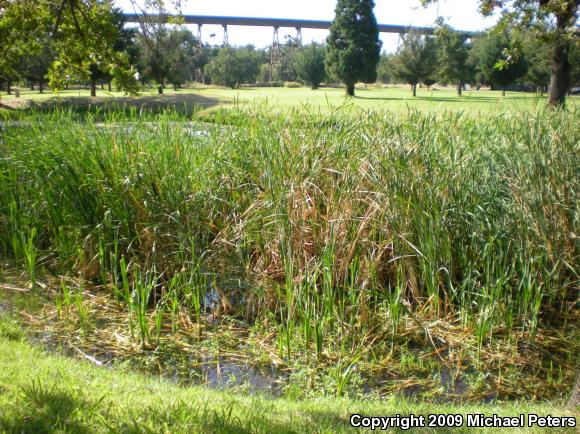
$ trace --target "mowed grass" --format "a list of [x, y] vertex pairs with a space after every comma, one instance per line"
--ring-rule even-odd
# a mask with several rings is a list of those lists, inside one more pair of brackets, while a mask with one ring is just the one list
[[[282, 111], [307, 105], [324, 113], [328, 113], [348, 102], [361, 109], [386, 109], [404, 112], [410, 108], [431, 111], [503, 112], [526, 109], [534, 110], [546, 106], [547, 95], [541, 96], [535, 93], [509, 92], [503, 97], [501, 91], [479, 90], [466, 90], [462, 97], [458, 97], [454, 89], [441, 87], [418, 89], [418, 97], [413, 97], [409, 86], [392, 86], [384, 87], [370, 86], [357, 88], [355, 98], [346, 98], [342, 88], [321, 88], [314, 91], [307, 87], [295, 88], [244, 87], [236, 89], [198, 85], [175, 91], [168, 87], [163, 96], [159, 96], [154, 88], [144, 90], [139, 97], [127, 98], [121, 93], [98, 89], [96, 98], [93, 102], [117, 100], [121, 104], [131, 101], [133, 105], [140, 100], [146, 106], [153, 106], [165, 100], [168, 104], [172, 104], [178, 109], [182, 109], [184, 105], [200, 104], [206, 107], [218, 105], [225, 107], [251, 106], [256, 103], [266, 103], [275, 110]], [[47, 90], [43, 95], [37, 91], [21, 90], [21, 98], [17, 101], [14, 96], [0, 93], [0, 104], [23, 106], [27, 101], [41, 104], [63, 102], [89, 97], [89, 90], [67, 90], [56, 93]], [[568, 105], [574, 107], [578, 104], [579, 97], [568, 97]], [[196, 100], [192, 96], [202, 97], [202, 100]]]
[[[201, 387], [181, 387], [173, 383], [128, 372], [98, 367], [86, 361], [47, 353], [27, 343], [16, 323], [0, 313], [0, 432], [13, 433], [65, 432], [76, 433], [192, 433], [329, 433], [362, 432], [349, 426], [349, 415], [356, 413], [368, 416], [379, 416], [445, 414], [481, 414], [513, 417], [530, 413], [541, 415], [577, 417], [578, 413], [572, 409], [567, 410], [559, 403], [532, 404], [524, 402], [508, 402], [491, 405], [444, 405], [412, 402], [401, 398], [361, 400], [331, 398], [296, 401], [212, 390]], [[465, 424], [459, 428], [422, 428], [411, 432], [511, 432], [518, 433], [545, 432], [546, 428], [488, 429], [468, 428]], [[574, 433], [576, 428], [549, 428], [550, 433]], [[404, 432], [399, 429], [391, 429], [386, 432]]]
[[[487, 111], [502, 112], [523, 109], [536, 109], [545, 105], [546, 98], [533, 93], [507, 92], [504, 98], [501, 91], [482, 90], [478, 91], [465, 91], [462, 97], [458, 97], [455, 90], [451, 88], [418, 89], [417, 97], [413, 97], [410, 88], [406, 86], [395, 86], [383, 87], [369, 86], [365, 88], [361, 86], [356, 89], [356, 96], [352, 98], [346, 97], [342, 88], [322, 88], [315, 90], [306, 87], [302, 88], [244, 88], [236, 89], [214, 88], [199, 88], [200, 95], [205, 95], [243, 103], [251, 103], [267, 101], [271, 106], [281, 110], [298, 107], [305, 105], [318, 109], [325, 113], [329, 113], [346, 102], [362, 109], [386, 109], [400, 112], [410, 109], [417, 109], [431, 111], [466, 111], [470, 112]], [[577, 98], [570, 98], [570, 104], [575, 106]]]

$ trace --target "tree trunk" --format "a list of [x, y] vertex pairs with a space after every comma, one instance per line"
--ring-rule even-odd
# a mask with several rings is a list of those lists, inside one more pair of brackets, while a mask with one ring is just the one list
[[462, 95], [463, 84], [464, 83], [460, 82], [457, 87], [457, 95], [461, 97]]
[[91, 78], [90, 85], [90, 96], [92, 97], [96, 97], [96, 85], [97, 87], [96, 78], [95, 80], [92, 76]]
[[551, 56], [551, 80], [549, 94], [549, 105], [552, 107], [563, 106], [565, 103], [565, 97], [570, 85], [570, 66], [569, 57], [570, 41], [569, 30], [576, 28], [575, 23], [577, 19], [577, 10], [579, 1], [569, 0], [565, 1], [560, 1], [559, 10], [556, 14], [556, 31], [554, 43]]
[[34, 83], [32, 80], [30, 83], [30, 90], [33, 91], [34, 91]]
[[7, 81], [6, 88], [6, 92], [9, 96], [12, 92], [11, 91], [11, 82], [9, 81]]
[[158, 88], [158, 94], [163, 94], [163, 86], [161, 83]]
[[108, 87], [108, 91], [111, 92], [112, 92], [112, 83], [110, 79], [107, 83]]
[[42, 79], [40, 79], [39, 82], [39, 93], [41, 93], [41, 95], [44, 91], [44, 84]]
[[553, 48], [551, 59], [551, 83], [549, 95], [549, 105], [553, 107], [559, 106], [563, 106], [565, 102], [565, 99], [570, 83], [569, 44], [567, 40], [563, 40], [558, 37]]
[[347, 83], [346, 86], [346, 92], [347, 96], [354, 96], [355, 94], [355, 88], [354, 83]]
[[506, 96], [506, 92], [505, 88], [502, 88], [502, 97], [505, 97]]
[[101, 90], [104, 90], [104, 83], [102, 82], [100, 83], [101, 87]]
[[416, 97], [416, 93], [417, 85], [415, 82], [413, 85], [412, 83], [412, 89], [413, 97]]

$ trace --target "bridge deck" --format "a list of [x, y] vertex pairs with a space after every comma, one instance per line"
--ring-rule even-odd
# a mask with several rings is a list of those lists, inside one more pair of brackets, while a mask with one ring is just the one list
[[[182, 15], [183, 19], [186, 24], [210, 25], [235, 26], [245, 26], [289, 28], [314, 29], [329, 29], [332, 23], [332, 21], [295, 19], [275, 18], [241, 17], [215, 16], [193, 15]], [[401, 34], [414, 30], [424, 34], [433, 34], [433, 27], [428, 27], [408, 26], [388, 24], [378, 24], [379, 33], [394, 33]], [[124, 14], [125, 18], [127, 22], [139, 22], [137, 14]], [[160, 18], [165, 22], [167, 21], [167, 15]], [[471, 32], [462, 32], [466, 34]]]

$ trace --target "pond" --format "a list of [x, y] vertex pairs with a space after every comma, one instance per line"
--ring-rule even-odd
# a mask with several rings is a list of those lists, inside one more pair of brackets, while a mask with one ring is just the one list
[[[490, 401], [528, 396], [540, 398], [565, 394], [574, 378], [574, 353], [560, 346], [553, 336], [532, 346], [517, 342], [514, 348], [520, 353], [511, 356], [514, 364], [496, 373], [497, 366], [480, 359], [468, 357], [469, 353], [442, 341], [436, 349], [412, 338], [395, 348], [391, 359], [382, 361], [326, 359], [318, 361], [298, 356], [290, 361], [277, 350], [273, 332], [265, 336], [243, 321], [225, 317], [217, 317], [213, 306], [219, 303], [219, 297], [210, 289], [206, 298], [206, 310], [200, 325], [184, 311], [172, 319], [169, 313], [164, 313], [159, 327], [151, 326], [144, 341], [140, 341], [136, 328], [122, 303], [117, 302], [107, 293], [97, 288], [85, 291], [81, 302], [87, 319], [79, 319], [78, 306], [60, 307], [55, 302], [58, 286], [55, 280], [47, 279], [34, 291], [28, 289], [25, 277], [5, 262], [0, 277], [0, 317], [16, 317], [25, 327], [31, 339], [48, 350], [86, 359], [90, 362], [112, 368], [128, 368], [162, 376], [183, 385], [201, 385], [218, 389], [232, 389], [249, 393], [296, 397], [342, 394], [361, 397], [366, 395], [381, 396], [396, 394], [409, 398], [439, 402]], [[546, 380], [538, 380], [538, 376], [548, 369]], [[151, 324], [155, 324], [154, 313], [150, 313]]]

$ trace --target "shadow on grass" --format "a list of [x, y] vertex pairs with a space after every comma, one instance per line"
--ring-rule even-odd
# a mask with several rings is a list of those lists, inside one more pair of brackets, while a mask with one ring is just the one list
[[95, 432], [122, 432], [126, 433], [165, 432], [169, 426], [173, 432], [201, 432], [243, 434], [248, 433], [283, 433], [312, 432], [313, 428], [321, 429], [325, 432], [339, 432], [352, 430], [347, 418], [331, 412], [305, 411], [296, 416], [277, 409], [273, 403], [259, 398], [249, 402], [231, 397], [212, 403], [191, 403], [180, 400], [170, 403], [164, 402], [140, 408], [123, 408], [114, 399], [110, 402], [104, 397], [100, 399], [90, 399], [77, 387], [49, 386], [41, 381], [34, 381], [21, 389], [18, 397], [8, 409], [0, 417], [0, 432], [15, 433], [45, 433], [68, 432], [81, 434]]
[[[170, 426], [181, 432], [203, 432], [236, 434], [265, 433], [276, 433], [287, 434], [301, 432], [343, 432], [353, 430], [347, 416], [342, 417], [335, 413], [319, 411], [302, 411], [297, 414], [288, 413], [280, 411], [273, 403], [256, 398], [251, 404], [239, 402], [233, 397], [231, 400], [213, 406], [206, 404], [201, 406], [190, 404], [180, 401], [162, 408], [157, 407], [148, 409], [138, 417], [133, 416], [133, 420], [140, 419], [141, 422], [133, 427], [134, 432], [150, 431], [157, 432], [164, 426]], [[244, 415], [240, 418], [237, 414]]]
[[16, 110], [17, 107], [12, 106], [14, 105], [3, 103], [5, 102], [0, 102], [0, 110], [8, 110], [13, 111], [11, 110]]
[[503, 99], [507, 102], [518, 100], [534, 100], [539, 98], [528, 96], [512, 96], [510, 95], [505, 97], [497, 96], [490, 96], [486, 97], [465, 95], [460, 97], [421, 96], [414, 97], [410, 95], [407, 97], [368, 97], [356, 95], [354, 98], [366, 100], [389, 101], [415, 101], [438, 102], [469, 103], [471, 102], [478, 103], [497, 104], [498, 99]]
[[[55, 384], [49, 386], [37, 380], [22, 388], [21, 392], [6, 411], [0, 413], [0, 432], [15, 433], [45, 433], [68, 432], [82, 434], [96, 432], [150, 433], [165, 432], [201, 432], [242, 434], [249, 433], [348, 432], [357, 432], [349, 423], [350, 412], [311, 409], [305, 404], [302, 410], [287, 409], [261, 397], [239, 399], [233, 396], [225, 396], [221, 399], [204, 401], [202, 395], [194, 402], [187, 402], [181, 399], [171, 402], [166, 401], [167, 395], [160, 395], [156, 404], [139, 407], [124, 407], [123, 402], [108, 396], [89, 398], [90, 390], [82, 391], [80, 384], [69, 388]], [[440, 429], [429, 429], [429, 432], [470, 432], [466, 429]], [[405, 432], [400, 428], [394, 427], [390, 432]], [[384, 414], [381, 416], [394, 416], [394, 414]], [[353, 412], [363, 412], [354, 408]]]
[[72, 432], [82, 434], [92, 432], [88, 424], [95, 408], [101, 403], [91, 404], [77, 393], [59, 388], [55, 386], [49, 387], [38, 381], [34, 381], [30, 384], [22, 388], [22, 397], [24, 402], [14, 402], [14, 411], [5, 413], [13, 416], [0, 415], [0, 431], [11, 433], [39, 433], [62, 432]]
[[218, 99], [194, 94], [168, 95], [163, 95], [128, 97], [82, 97], [78, 96], [62, 97], [54, 97], [39, 101], [31, 100], [21, 100], [1, 105], [5, 109], [18, 109], [38, 112], [47, 111], [52, 111], [56, 109], [67, 109], [79, 113], [127, 112], [150, 113], [158, 113], [170, 109], [182, 114], [189, 115], [201, 109], [205, 109], [216, 106], [225, 102]]

